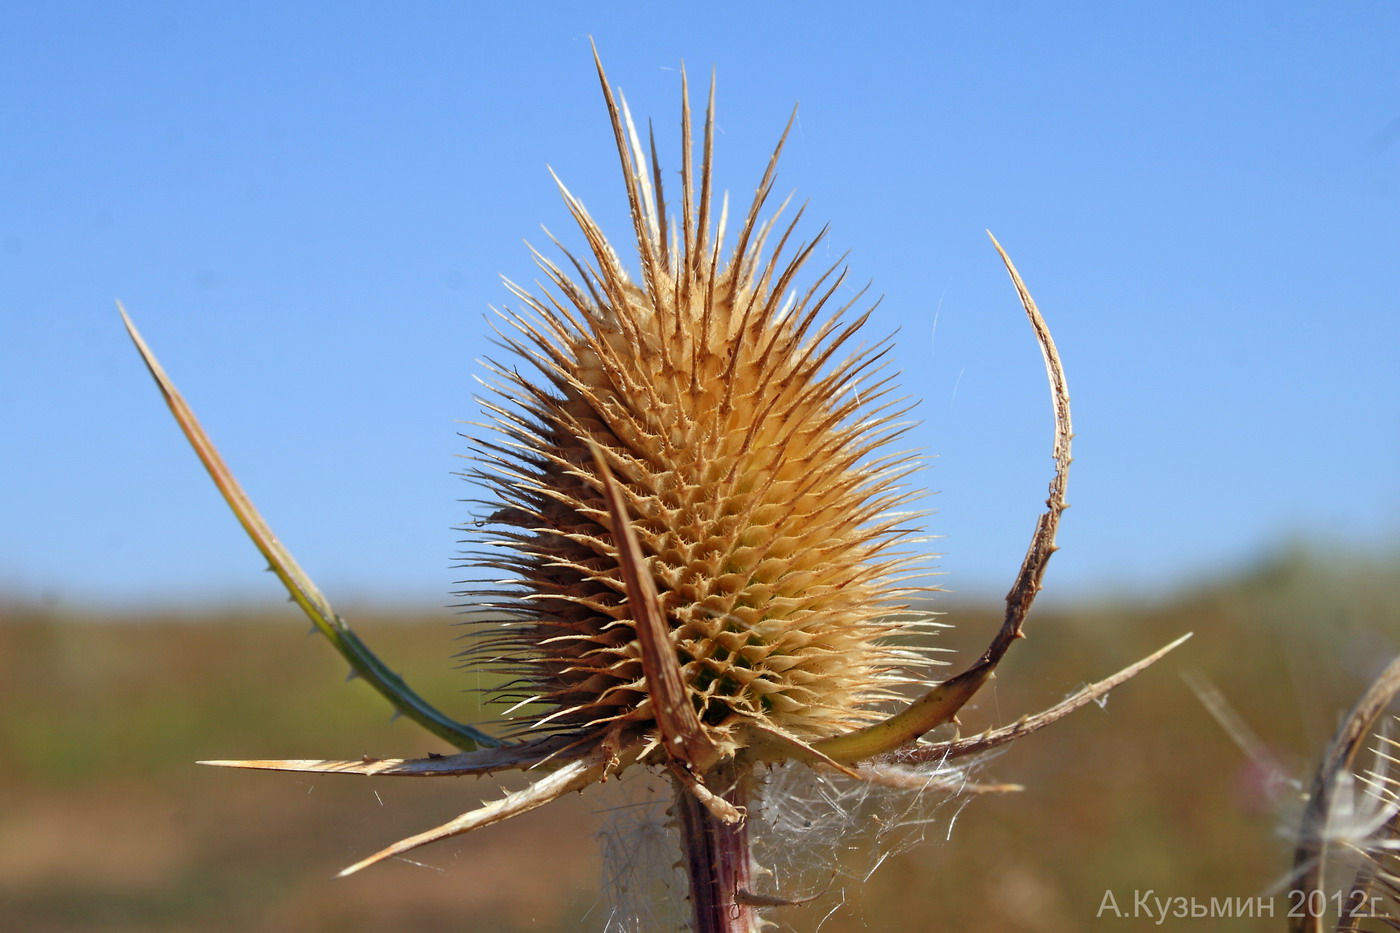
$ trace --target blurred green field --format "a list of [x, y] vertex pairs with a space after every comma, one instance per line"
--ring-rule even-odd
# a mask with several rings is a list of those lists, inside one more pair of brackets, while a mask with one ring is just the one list
[[[597, 833], [613, 795], [591, 792], [425, 850], [343, 881], [334, 872], [389, 842], [446, 820], [499, 793], [497, 779], [364, 778], [223, 771], [193, 765], [203, 758], [401, 756], [448, 750], [408, 722], [389, 722], [386, 704], [361, 683], [342, 683], [345, 667], [290, 609], [267, 615], [230, 610], [183, 617], [85, 614], [9, 605], [0, 624], [0, 930], [9, 931], [537, 931], [604, 930]], [[967, 730], [1007, 721], [1048, 705], [1189, 630], [1195, 639], [1107, 700], [1014, 745], [980, 767], [980, 778], [1024, 784], [1025, 791], [936, 809], [923, 845], [885, 860], [867, 882], [843, 874], [814, 902], [772, 912], [781, 929], [844, 931], [1284, 930], [1289, 899], [1280, 891], [1291, 856], [1300, 793], [1339, 718], [1400, 645], [1400, 561], [1291, 552], [1172, 599], [1037, 612], [996, 680], [964, 717]], [[424, 619], [347, 612], [369, 643], [425, 695], [459, 718], [478, 721], [471, 677], [452, 668], [453, 618], [446, 611]], [[1135, 898], [1150, 889], [1155, 897], [1267, 899], [1275, 916], [1236, 920], [1132, 916]], [[1187, 678], [1214, 686], [1261, 742], [1248, 756], [1208, 713]], [[955, 616], [948, 642], [964, 660], [981, 649], [997, 623], [991, 608]], [[864, 839], [856, 850], [815, 854], [859, 876], [883, 843]], [[1100, 913], [1109, 891], [1122, 914]]]

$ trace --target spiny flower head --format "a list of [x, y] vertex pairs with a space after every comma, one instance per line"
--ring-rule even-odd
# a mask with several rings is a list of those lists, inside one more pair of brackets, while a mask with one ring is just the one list
[[907, 614], [917, 558], [900, 547], [914, 540], [903, 481], [912, 467], [910, 456], [889, 450], [904, 410], [880, 364], [889, 343], [857, 343], [870, 312], [848, 315], [863, 293], [839, 303], [846, 275], [833, 265], [798, 293], [797, 276], [823, 237], [791, 247], [801, 211], [779, 234], [776, 215], [759, 222], [773, 185], [781, 139], [730, 248], [726, 248], [727, 198], [712, 225], [713, 94], [707, 115], [698, 184], [691, 166], [691, 115], [683, 88], [681, 218], [668, 213], [654, 139], [648, 166], [625, 103], [616, 101], [604, 80], [639, 252], [640, 280], [634, 280], [580, 201], [559, 185], [591, 253], [582, 261], [565, 251], [572, 274], [536, 252], [549, 284], [540, 296], [510, 284], [524, 310], [504, 313], [500, 341], [513, 357], [493, 364], [495, 397], [487, 402], [497, 434], [480, 444], [485, 468], [477, 472], [498, 498], [485, 566], [510, 574], [492, 603], [511, 621], [484, 625], [468, 655], [514, 677], [504, 696], [544, 709], [521, 730], [529, 734], [609, 731], [624, 742], [657, 733], [633, 601], [629, 599], [616, 520], [606, 503], [604, 469], [615, 476], [680, 668], [688, 703], [722, 756], [748, 745], [755, 727], [810, 742], [867, 724], [927, 657], [911, 638], [922, 623]]

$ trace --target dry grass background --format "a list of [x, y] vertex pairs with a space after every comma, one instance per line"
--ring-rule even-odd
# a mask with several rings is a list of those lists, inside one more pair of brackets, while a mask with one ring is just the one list
[[[304, 624], [293, 608], [269, 614], [227, 610], [188, 616], [84, 613], [9, 605], [0, 624], [0, 930], [35, 931], [553, 931], [603, 929], [597, 832], [611, 796], [592, 792], [417, 853], [426, 867], [396, 862], [338, 882], [333, 873], [383, 844], [453, 816], [497, 792], [493, 779], [407, 779], [224, 772], [192, 765], [200, 758], [419, 755], [447, 749], [408, 722], [389, 722], [386, 705], [361, 684], [343, 684], [344, 666], [319, 638], [299, 634]], [[1169, 600], [1036, 610], [1021, 644], [965, 717], [970, 729], [1039, 709], [1191, 629], [1197, 637], [1107, 700], [1017, 744], [982, 767], [982, 777], [1025, 784], [1025, 792], [941, 809], [924, 845], [888, 860], [864, 886], [844, 882], [850, 903], [820, 927], [829, 933], [908, 930], [1039, 931], [1175, 929], [1283, 930], [1288, 898], [1275, 896], [1273, 919], [1222, 920], [1097, 917], [1106, 890], [1128, 911], [1137, 891], [1201, 900], [1265, 896], [1288, 868], [1298, 807], [1296, 786], [1269, 781], [1269, 765], [1304, 783], [1339, 718], [1400, 645], [1400, 560], [1293, 551]], [[450, 614], [398, 619], [348, 612], [370, 644], [447, 712], [476, 719], [466, 675], [452, 669]], [[1215, 722], [1182, 676], [1189, 673], [1215, 685], [1263, 743], [1251, 759]], [[948, 640], [964, 659], [984, 645], [999, 616], [992, 608], [957, 615]], [[784, 930], [813, 931], [834, 902], [824, 900], [774, 913]], [[945, 819], [958, 812], [950, 840]]]

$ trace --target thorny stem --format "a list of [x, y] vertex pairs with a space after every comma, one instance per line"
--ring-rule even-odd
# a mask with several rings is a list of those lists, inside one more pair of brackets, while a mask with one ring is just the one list
[[[683, 859], [689, 880], [694, 933], [758, 933], [762, 926], [755, 908], [746, 902], [744, 896], [751, 888], [752, 864], [747, 819], [730, 824], [723, 821], [677, 780], [675, 784], [682, 839]], [[729, 803], [741, 809], [746, 803], [748, 775], [739, 773], [732, 763], [723, 763], [706, 773], [706, 782]]]

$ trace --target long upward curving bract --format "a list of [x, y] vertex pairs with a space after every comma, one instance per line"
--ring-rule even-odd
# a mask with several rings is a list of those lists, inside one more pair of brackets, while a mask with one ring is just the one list
[[503, 745], [501, 741], [472, 726], [459, 723], [442, 713], [417, 694], [361, 641], [283, 546], [252, 503], [121, 304], [117, 303], [123, 323], [179, 426], [232, 511], [294, 601], [351, 666], [353, 672], [386, 698], [399, 713], [413, 720], [432, 733], [461, 749], [493, 748]]
[[937, 726], [949, 721], [986, 683], [1012, 643], [1023, 636], [1022, 626], [1041, 585], [1050, 558], [1056, 549], [1055, 539], [1061, 517], [1067, 506], [1065, 495], [1071, 460], [1072, 427], [1069, 394], [1062, 363], [1047, 324], [1010, 257], [989, 230], [989, 235], [1015, 286], [1043, 356], [1050, 386], [1054, 423], [1053, 457], [1055, 469], [1046, 503], [1047, 511], [1038, 518], [1028, 551], [1006, 599], [1007, 608], [1002, 626], [980, 659], [966, 671], [942, 683], [892, 717], [866, 728], [815, 743], [818, 750], [847, 763], [888, 754], [914, 741]]

